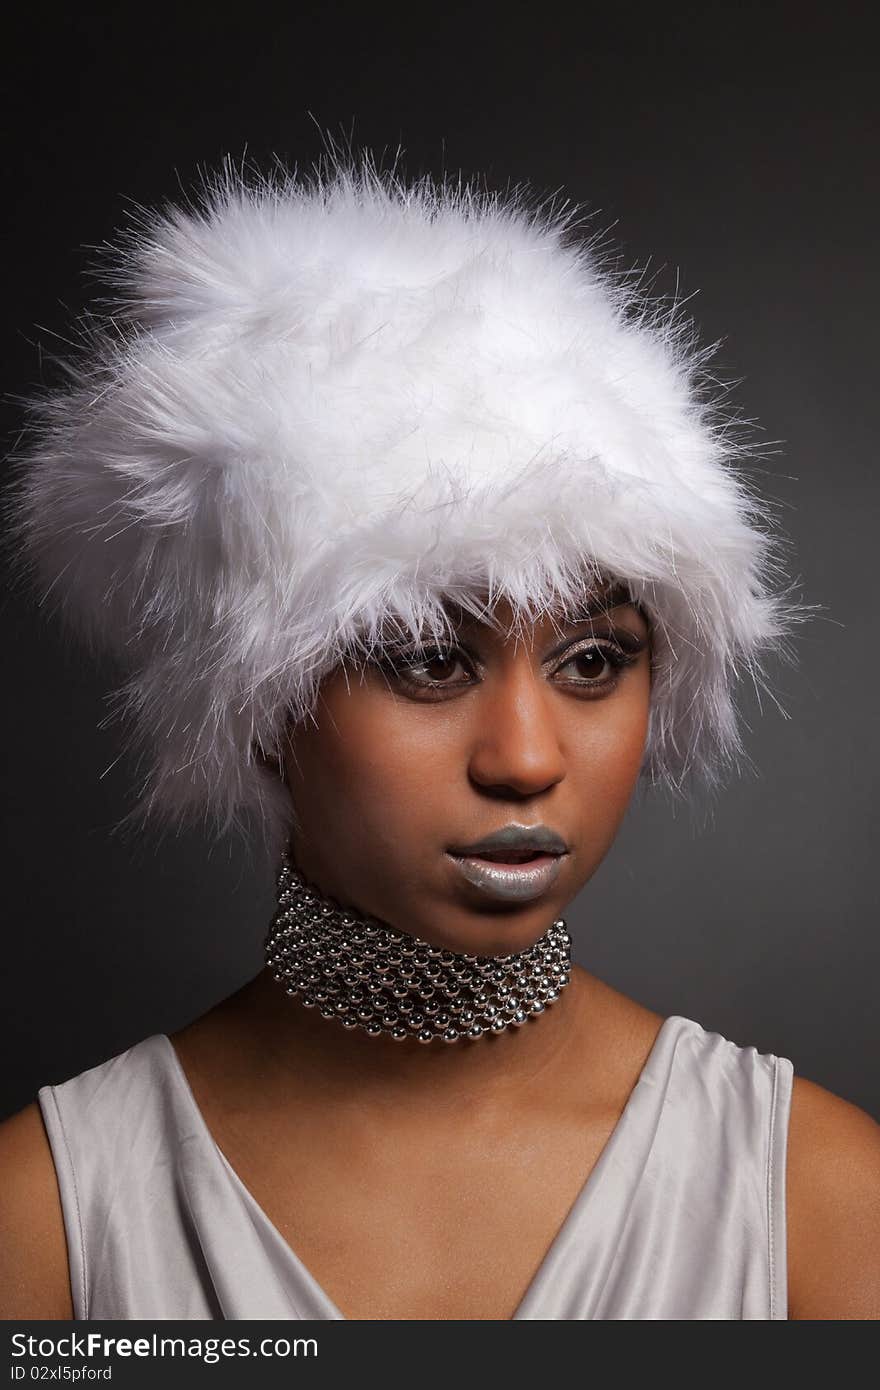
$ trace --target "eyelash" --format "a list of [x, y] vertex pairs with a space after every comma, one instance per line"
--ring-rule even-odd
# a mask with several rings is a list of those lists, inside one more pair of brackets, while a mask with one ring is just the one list
[[[574, 681], [570, 683], [588, 691], [605, 691], [616, 687], [621, 672], [638, 660], [639, 652], [628, 653], [616, 644], [594, 640], [570, 653], [557, 669], [561, 670], [579, 657], [588, 653], [599, 652], [611, 667], [614, 674], [606, 679]], [[399, 656], [382, 658], [377, 664], [410, 690], [433, 692], [460, 688], [466, 683], [442, 681], [416, 681], [409, 679], [402, 668], [408, 659], [405, 653]], [[411, 661], [425, 667], [438, 658], [446, 660], [455, 658], [470, 664], [464, 653], [457, 647], [445, 648], [425, 648], [420, 654], [412, 653]]]

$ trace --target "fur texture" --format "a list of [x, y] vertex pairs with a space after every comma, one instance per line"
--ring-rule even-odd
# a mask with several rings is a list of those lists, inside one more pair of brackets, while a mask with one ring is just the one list
[[312, 175], [247, 179], [228, 168], [207, 182], [198, 203], [141, 216], [105, 273], [113, 286], [112, 313], [90, 320], [83, 350], [68, 366], [69, 384], [34, 404], [34, 433], [19, 463], [10, 518], [19, 555], [35, 565], [43, 595], [58, 603], [79, 633], [119, 657], [126, 675], [115, 697], [146, 768], [132, 818], [177, 823], [210, 815], [217, 832], [257, 824], [274, 854], [289, 830], [293, 811], [279, 779], [255, 754], [278, 754], [286, 717], [308, 718], [322, 676], [350, 652], [370, 653], [390, 631], [443, 635], [445, 596], [483, 613], [477, 594], [508, 598], [525, 617], [582, 598], [598, 576], [623, 578], [654, 624], [654, 685], [644, 775], [679, 792], [694, 775], [711, 787], [746, 758], [732, 696], [733, 683], [744, 671], [767, 688], [761, 653], [781, 648], [801, 610], [782, 581], [782, 543], [739, 463], [753, 450], [705, 369], [709, 356], [678, 307], [650, 299], [574, 228], [574, 214], [476, 188], [378, 173], [369, 156], [320, 166]]

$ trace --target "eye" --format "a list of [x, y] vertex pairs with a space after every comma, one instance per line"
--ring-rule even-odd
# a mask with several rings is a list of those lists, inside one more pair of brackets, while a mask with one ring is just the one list
[[434, 690], [449, 688], [469, 684], [469, 681], [452, 680], [448, 678], [457, 668], [466, 666], [464, 655], [456, 648], [426, 648], [418, 653], [403, 653], [385, 658], [379, 665], [403, 684], [417, 689]]
[[[456, 671], [470, 670], [470, 664], [461, 649], [436, 647], [388, 655], [377, 663], [394, 680], [414, 693], [440, 693], [468, 687], [473, 683], [472, 673], [464, 678], [455, 678]], [[639, 642], [632, 652], [628, 652], [615, 642], [592, 639], [576, 651], [570, 653], [552, 674], [557, 678], [570, 667], [571, 675], [561, 677], [561, 683], [584, 694], [595, 694], [612, 690], [617, 684], [621, 671], [636, 662], [643, 644]]]
[[616, 685], [621, 671], [638, 660], [638, 653], [625, 651], [615, 643], [592, 641], [571, 655], [556, 670], [557, 675], [568, 667], [575, 667], [578, 674], [565, 682], [588, 689], [602, 689]]

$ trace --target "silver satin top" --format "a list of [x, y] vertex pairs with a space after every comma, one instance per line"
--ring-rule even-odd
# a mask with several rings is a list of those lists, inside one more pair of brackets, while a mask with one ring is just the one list
[[[515, 1319], [787, 1319], [785, 1160], [793, 1069], [790, 1060], [737, 1045], [682, 1016], [665, 1019], [641, 1074], [611, 1135], [514, 1314]], [[343, 1319], [340, 1312], [250, 1194], [211, 1136], [168, 1035], [156, 1034], [62, 1084], [42, 1086], [38, 1094], [58, 1177], [67, 1242], [75, 1319]]]

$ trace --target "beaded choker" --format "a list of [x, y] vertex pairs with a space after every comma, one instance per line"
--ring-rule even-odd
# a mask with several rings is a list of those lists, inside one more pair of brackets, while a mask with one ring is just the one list
[[265, 960], [274, 978], [305, 1006], [318, 1008], [324, 1017], [336, 1019], [347, 1029], [359, 1027], [373, 1037], [384, 1033], [399, 1041], [414, 1036], [420, 1043], [473, 1039], [522, 1025], [557, 1000], [570, 978], [570, 938], [563, 919], [557, 919], [534, 945], [519, 953], [497, 957], [462, 954], [436, 947], [340, 904], [303, 878], [285, 851], [278, 879], [278, 906], [265, 941]]

